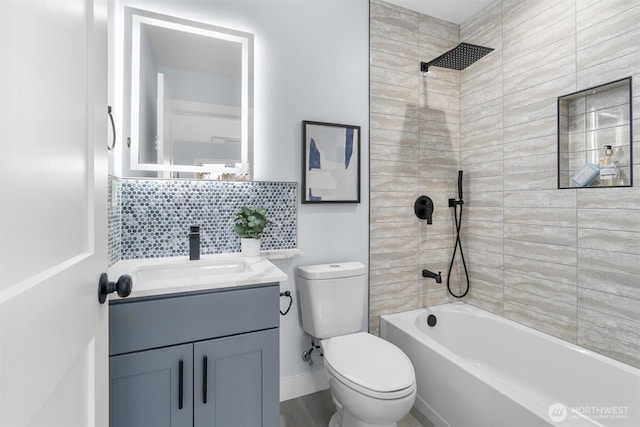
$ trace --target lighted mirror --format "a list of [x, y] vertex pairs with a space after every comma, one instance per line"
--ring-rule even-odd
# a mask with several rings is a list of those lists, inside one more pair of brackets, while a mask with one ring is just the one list
[[225, 179], [251, 179], [253, 148], [252, 140], [253, 34], [127, 7], [126, 19], [130, 24], [130, 31], [126, 31], [131, 49], [129, 90], [124, 99], [130, 99], [129, 166], [132, 171], [152, 171], [152, 176], [167, 177]]

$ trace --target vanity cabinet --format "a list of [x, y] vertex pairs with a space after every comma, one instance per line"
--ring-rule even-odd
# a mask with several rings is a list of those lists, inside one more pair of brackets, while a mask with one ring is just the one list
[[181, 426], [208, 427], [275, 427], [279, 425], [279, 313], [278, 309], [279, 285], [275, 283], [267, 285], [110, 301], [110, 426], [115, 427], [127, 426], [144, 427]]
[[[142, 427], [163, 426], [182, 427], [193, 426], [193, 400], [192, 396], [193, 386], [192, 344], [189, 344], [110, 357], [110, 414], [111, 426], [137, 426]], [[182, 388], [182, 397], [179, 389]]]
[[[211, 340], [194, 344], [194, 372], [196, 396], [194, 400], [194, 426], [279, 426], [278, 329], [270, 330]], [[263, 413], [265, 404], [270, 408], [269, 416]]]

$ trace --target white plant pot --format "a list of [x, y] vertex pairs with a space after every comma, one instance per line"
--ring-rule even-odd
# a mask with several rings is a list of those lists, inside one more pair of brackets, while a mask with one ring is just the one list
[[241, 238], [241, 252], [243, 256], [250, 257], [255, 257], [260, 256], [260, 239], [248, 238]]

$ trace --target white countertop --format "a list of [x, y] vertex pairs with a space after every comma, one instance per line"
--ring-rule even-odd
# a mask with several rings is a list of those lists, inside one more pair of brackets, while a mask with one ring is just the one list
[[[205, 255], [196, 261], [191, 261], [186, 257], [152, 258], [125, 260], [118, 262], [108, 269], [109, 280], [117, 280], [123, 273], [132, 276], [133, 282], [131, 294], [127, 298], [154, 296], [173, 293], [228, 288], [285, 281], [288, 276], [267, 259], [269, 255], [257, 257], [243, 257], [237, 253]], [[117, 293], [109, 294], [109, 299], [120, 299]], [[290, 256], [300, 255], [297, 253]]]

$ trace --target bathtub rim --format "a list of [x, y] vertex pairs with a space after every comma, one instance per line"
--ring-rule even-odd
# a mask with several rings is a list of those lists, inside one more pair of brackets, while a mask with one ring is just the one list
[[[420, 318], [426, 319], [427, 314], [433, 314], [438, 316], [438, 312], [448, 311], [460, 312], [492, 319], [501, 323], [505, 323], [523, 333], [529, 333], [539, 338], [548, 340], [553, 344], [557, 344], [568, 350], [596, 360], [635, 377], [640, 381], [640, 369], [574, 344], [533, 328], [464, 302], [453, 302], [396, 313], [381, 315], [380, 331], [382, 336], [386, 338], [387, 322], [403, 333], [425, 345], [471, 376], [478, 378], [496, 392], [514, 401], [529, 411], [540, 420], [551, 425], [557, 425], [549, 422], [547, 412], [550, 404], [560, 403], [568, 407], [572, 407], [566, 402], [562, 402], [542, 396], [525, 392], [493, 375], [445, 346], [419, 329], [417, 323]], [[598, 426], [596, 421], [577, 413], [578, 419], [575, 418], [576, 426]], [[432, 411], [434, 415], [439, 416], [418, 393], [417, 399], [423, 402]]]
[[[532, 333], [537, 336], [546, 339], [571, 350], [596, 359], [602, 362], [613, 365], [634, 376], [640, 377], [640, 369], [620, 361], [581, 346], [562, 339], [545, 332], [541, 331], [520, 323], [514, 320], [501, 316], [478, 307], [461, 301], [456, 301], [407, 311], [380, 315], [381, 320], [384, 319], [391, 323], [395, 319], [407, 319], [412, 318], [417, 319], [421, 313], [426, 317], [430, 314], [438, 315], [439, 310], [455, 311], [466, 313], [477, 314], [504, 323], [508, 323], [517, 329], [528, 333]], [[434, 339], [427, 337], [440, 348], [462, 359], [462, 358]], [[421, 331], [416, 327], [417, 333]]]

